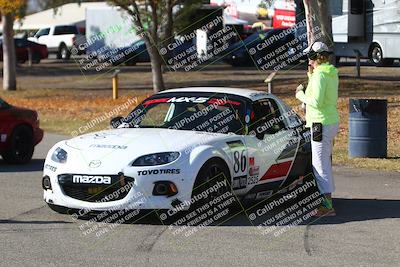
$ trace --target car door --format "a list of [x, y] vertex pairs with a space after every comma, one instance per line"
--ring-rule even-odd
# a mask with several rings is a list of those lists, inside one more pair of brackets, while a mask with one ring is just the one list
[[249, 133], [245, 138], [248, 151], [249, 162], [248, 185], [252, 189], [248, 192], [256, 198], [264, 198], [271, 194], [281, 186], [288, 176], [296, 155], [299, 143], [296, 131], [287, 127], [286, 117], [276, 100], [271, 98], [266, 98], [253, 102], [250, 116]]
[[309, 175], [312, 171], [311, 162], [311, 134], [309, 128], [305, 128], [305, 124], [296, 113], [295, 111], [282, 102], [279, 102], [280, 108], [285, 115], [286, 113], [286, 127], [291, 130], [293, 130], [295, 134], [293, 136], [291, 141], [286, 149], [287, 154], [291, 153], [294, 154], [293, 163], [289, 173], [286, 178], [281, 185], [281, 187], [287, 187], [297, 179], [303, 176]]
[[15, 44], [15, 48], [18, 62], [19, 61], [23, 61], [28, 60], [28, 44], [26, 39], [20, 39], [16, 38], [18, 39], [14, 39]]

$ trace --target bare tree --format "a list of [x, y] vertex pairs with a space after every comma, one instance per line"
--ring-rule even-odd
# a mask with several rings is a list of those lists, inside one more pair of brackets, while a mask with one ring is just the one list
[[[172, 35], [173, 22], [172, 9], [177, 1], [171, 0], [163, 0], [159, 1], [155, 0], [148, 0], [149, 11], [141, 6], [145, 1], [131, 0], [110, 0], [111, 3], [122, 8], [124, 10], [130, 15], [133, 23], [137, 30], [137, 34], [142, 37], [146, 45], [150, 58], [152, 70], [153, 82], [153, 88], [154, 92], [158, 92], [164, 90], [165, 87], [163, 78], [162, 69], [163, 62], [158, 50], [161, 42], [161, 33], [160, 31], [162, 12], [167, 10], [166, 23], [166, 28], [165, 34], [168, 35], [168, 34]], [[148, 30], [144, 29], [143, 22], [147, 15], [151, 17], [150, 22], [149, 20]], [[167, 36], [168, 38], [172, 36]]]
[[[332, 18], [330, 13], [329, 4], [328, 0], [303, 0], [304, 3], [306, 19], [307, 23], [308, 43], [311, 44], [316, 41], [321, 41], [327, 44], [331, 49], [334, 46], [332, 34]], [[322, 34], [317, 37], [315, 29], [319, 28]]]
[[3, 50], [3, 90], [16, 90], [16, 56], [14, 40], [13, 35], [14, 37], [13, 30], [13, 23], [14, 19], [12, 14], [2, 14], [3, 38], [2, 46]]
[[3, 53], [3, 90], [16, 90], [16, 58], [13, 27], [14, 19], [16, 15], [22, 16], [24, 12], [26, 5], [26, 0], [14, 0], [12, 1], [0, 0], [0, 8], [2, 25], [3, 37], [2, 47]]
[[166, 0], [166, 4], [165, 7], [167, 19], [166, 18], [165, 24], [164, 39], [169, 39], [173, 34], [173, 9], [174, 5], [176, 5], [178, 1], [170, 0]]

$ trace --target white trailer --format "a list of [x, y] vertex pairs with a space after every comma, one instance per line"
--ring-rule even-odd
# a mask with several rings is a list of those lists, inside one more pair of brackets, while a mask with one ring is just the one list
[[395, 59], [400, 59], [400, 0], [343, 0], [341, 1], [331, 1], [332, 27], [333, 37], [335, 44], [335, 55], [338, 57], [355, 57], [359, 52], [362, 58], [369, 58], [376, 66], [391, 65]]
[[142, 38], [136, 34], [136, 29], [131, 20], [132, 19], [126, 12], [115, 6], [101, 6], [99, 7], [91, 7], [86, 9], [86, 26], [87, 52], [90, 53], [98, 50], [104, 47], [110, 48], [111, 49], [125, 47]]

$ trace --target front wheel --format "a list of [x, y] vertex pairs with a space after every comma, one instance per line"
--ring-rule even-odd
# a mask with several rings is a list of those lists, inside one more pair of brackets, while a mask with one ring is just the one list
[[4, 160], [8, 163], [15, 164], [22, 164], [27, 163], [31, 160], [34, 150], [33, 134], [31, 129], [27, 126], [23, 125], [21, 126], [17, 126], [14, 130], [10, 138], [10, 146], [2, 156]]
[[340, 61], [341, 57], [340, 56], [336, 56], [335, 59], [335, 65], [336, 67], [340, 65]]
[[33, 52], [32, 59], [32, 63], [37, 64], [39, 64], [41, 60], [41, 58], [39, 54], [35, 52], [34, 54]]
[[200, 170], [197, 176], [192, 193], [192, 199], [195, 202], [191, 205], [191, 209], [209, 205], [218, 197], [231, 190], [230, 181], [230, 175], [229, 170], [226, 166], [225, 162], [220, 159], [212, 159], [207, 161]]

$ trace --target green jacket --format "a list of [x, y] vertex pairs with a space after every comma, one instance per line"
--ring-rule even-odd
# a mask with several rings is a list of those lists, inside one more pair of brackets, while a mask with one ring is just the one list
[[318, 66], [314, 70], [312, 74], [308, 74], [310, 80], [304, 94], [303, 90], [296, 93], [296, 98], [306, 104], [306, 126], [311, 127], [313, 122], [319, 122], [325, 125], [335, 124], [339, 122], [339, 118], [337, 109], [338, 91], [338, 71], [332, 64], [325, 63]]

